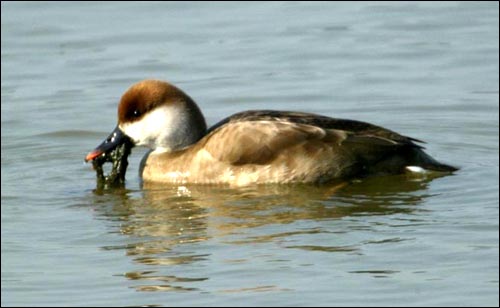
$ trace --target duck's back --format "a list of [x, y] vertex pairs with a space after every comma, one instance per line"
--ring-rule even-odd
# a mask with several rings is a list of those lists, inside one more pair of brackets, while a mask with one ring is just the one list
[[326, 129], [330, 129], [341, 130], [363, 135], [381, 138], [385, 139], [394, 143], [411, 145], [421, 147], [413, 142], [422, 142], [420, 140], [404, 136], [385, 128], [361, 121], [333, 118], [311, 113], [270, 110], [251, 110], [238, 113], [224, 119], [209, 128], [208, 135], [220, 127], [227, 124], [233, 124], [237, 122], [254, 121], [266, 121], [287, 122], [314, 126]]
[[416, 143], [420, 141], [369, 123], [351, 120], [339, 119], [308, 113], [265, 110], [255, 110], [238, 113], [221, 121], [210, 128], [202, 143], [204, 148], [217, 160], [240, 168], [264, 166], [267, 170], [280, 169], [272, 178], [279, 182], [286, 178], [290, 181], [323, 182], [331, 180], [378, 174], [392, 174], [403, 173], [406, 166], [419, 166], [426, 169], [441, 171], [454, 171], [456, 168], [439, 163], [423, 152], [422, 147]]

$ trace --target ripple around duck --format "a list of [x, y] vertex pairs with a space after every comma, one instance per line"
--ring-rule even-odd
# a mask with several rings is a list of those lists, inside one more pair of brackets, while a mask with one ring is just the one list
[[84, 130], [60, 130], [56, 131], [44, 133], [33, 135], [33, 137], [47, 138], [52, 140], [52, 139], [85, 138], [102, 138], [107, 134], [104, 132], [99, 132]]

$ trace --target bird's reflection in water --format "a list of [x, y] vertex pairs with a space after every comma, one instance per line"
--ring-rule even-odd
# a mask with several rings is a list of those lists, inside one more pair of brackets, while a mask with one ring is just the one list
[[[97, 194], [96, 211], [106, 219], [119, 222], [116, 231], [125, 236], [125, 244], [102, 247], [106, 250], [123, 249], [136, 263], [146, 266], [148, 270], [127, 272], [124, 277], [142, 283], [134, 287], [141, 291], [193, 291], [198, 289], [192, 285], [210, 277], [181, 277], [171, 274], [172, 266], [191, 264], [206, 260], [210, 257], [210, 250], [199, 243], [210, 241], [232, 245], [245, 245], [272, 241], [301, 234], [306, 235], [350, 232], [345, 226], [330, 229], [321, 224], [311, 228], [297, 228], [283, 226], [302, 220], [316, 221], [337, 220], [347, 217], [355, 217], [371, 215], [388, 215], [396, 213], [410, 213], [418, 209], [418, 204], [427, 197], [426, 188], [432, 177], [412, 179], [405, 175], [365, 179], [361, 181], [318, 186], [312, 185], [265, 185], [237, 188], [191, 185], [175, 186], [144, 184], [142, 191], [121, 190]], [[283, 247], [341, 253], [357, 251], [358, 247], [348, 246], [328, 247], [309, 245]], [[170, 273], [161, 276], [160, 271]]]

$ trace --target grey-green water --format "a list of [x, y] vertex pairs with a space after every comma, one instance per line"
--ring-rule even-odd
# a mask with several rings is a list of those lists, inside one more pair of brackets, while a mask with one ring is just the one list
[[[498, 2], [386, 3], [279, 3], [1, 3], [1, 205], [2, 306], [155, 305], [167, 306], [346, 305], [388, 306], [411, 305], [495, 306], [499, 304], [499, 33]], [[461, 167], [455, 175], [431, 179], [401, 176], [369, 179], [343, 188], [300, 185], [251, 187], [236, 189], [198, 186], [141, 188], [137, 174], [138, 163], [145, 150], [133, 149], [125, 191], [95, 193], [95, 173], [83, 161], [84, 155], [96, 146], [116, 124], [116, 108], [120, 95], [135, 81], [150, 77], [172, 81], [196, 100], [211, 124], [237, 111], [261, 108], [299, 110], [371, 122], [428, 142], [427, 151], [439, 160]]]

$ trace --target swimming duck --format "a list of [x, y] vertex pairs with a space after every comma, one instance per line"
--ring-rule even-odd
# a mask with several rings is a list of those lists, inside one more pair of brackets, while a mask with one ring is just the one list
[[203, 114], [193, 99], [180, 89], [167, 82], [155, 80], [143, 80], [130, 87], [122, 97], [118, 109], [118, 126], [104, 142], [86, 156], [85, 161], [91, 161], [126, 142], [136, 146], [145, 146], [151, 149], [142, 160], [139, 174], [145, 182], [219, 184], [247, 185], [253, 183], [319, 183], [386, 174], [398, 174], [412, 168], [449, 172], [456, 171], [455, 167], [440, 163], [424, 152], [420, 140], [402, 135], [379, 126], [355, 120], [337, 119], [311, 113], [268, 110], [254, 110], [237, 113], [220, 121], [208, 129]]

